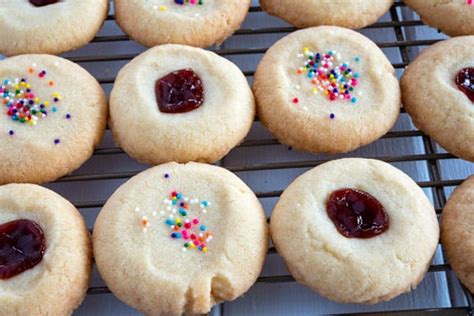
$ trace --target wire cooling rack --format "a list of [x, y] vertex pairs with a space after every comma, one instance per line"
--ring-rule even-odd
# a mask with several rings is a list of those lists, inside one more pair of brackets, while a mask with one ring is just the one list
[[[437, 214], [440, 214], [447, 198], [446, 189], [459, 185], [465, 178], [443, 179], [440, 164], [444, 161], [452, 163], [458, 160], [450, 154], [439, 150], [437, 146], [428, 136], [415, 129], [404, 128], [400, 130], [393, 130], [378, 141], [416, 138], [422, 141], [422, 151], [418, 153], [405, 153], [401, 151], [371, 155], [352, 153], [345, 156], [361, 156], [379, 159], [391, 163], [404, 163], [413, 162], [426, 164], [428, 177], [417, 183], [431, 194]], [[85, 49], [80, 50], [81, 54], [73, 53], [66, 55], [67, 58], [84, 66], [95, 75], [107, 92], [114, 82], [116, 71], [144, 49], [138, 47], [136, 52], [129, 53], [120, 49], [123, 45], [138, 45], [130, 41], [128, 37], [119, 31], [113, 31], [105, 35], [101, 32]], [[406, 21], [401, 18], [401, 10], [405, 5], [397, 1], [390, 9], [389, 21], [382, 21], [366, 28], [393, 32], [394, 40], [377, 42], [379, 48], [396, 49], [401, 59], [392, 62], [399, 75], [412, 58], [409, 52], [411, 48], [431, 45], [440, 39], [408, 40], [405, 32], [407, 28], [423, 26], [422, 22], [418, 19]], [[393, 311], [384, 311], [385, 315], [413, 315], [422, 313], [449, 315], [471, 315], [473, 312], [471, 295], [464, 289], [455, 293], [453, 283], [459, 284], [451, 272], [449, 264], [444, 259], [430, 266], [429, 273], [445, 273], [447, 277], [447, 294], [452, 302], [451, 307], [437, 307], [413, 310]], [[278, 172], [290, 169], [301, 173], [307, 169], [318, 165], [335, 158], [334, 156], [322, 156], [304, 155], [305, 159], [275, 162], [271, 161], [231, 164], [224, 158], [218, 164], [234, 172], [251, 176], [263, 171]], [[106, 170], [90, 168], [93, 172], [84, 172], [84, 168], [47, 186], [54, 188], [64, 184], [69, 185], [75, 190], [85, 190], [94, 182], [105, 183], [113, 182], [114, 189], [118, 186], [114, 179], [122, 183], [146, 167], [140, 166], [133, 170], [121, 170], [109, 172]], [[279, 39], [296, 29], [285, 24], [277, 27], [243, 27], [231, 38], [238, 39], [244, 36], [255, 37], [272, 35]], [[251, 43], [247, 46], [244, 41], [244, 47], [226, 47], [226, 45], [212, 48], [219, 55], [240, 59], [265, 53], [270, 44], [260, 47]], [[255, 155], [271, 146], [282, 146], [268, 134], [267, 137], [257, 139], [247, 138], [236, 150], [242, 150], [242, 155]], [[96, 150], [92, 159], [101, 160], [103, 164], [116, 165], [119, 158], [126, 155], [110, 141]], [[91, 221], [92, 224], [98, 210], [104, 205], [105, 199], [90, 200], [86, 198], [72, 203], [84, 214], [93, 213]], [[295, 280], [288, 274], [282, 275], [266, 275], [258, 278], [257, 284], [291, 283]], [[260, 199], [278, 198], [282, 191], [270, 189], [255, 192]], [[88, 289], [88, 296], [102, 295], [111, 293], [107, 287], [94, 285]], [[99, 75], [93, 72], [98, 65], [117, 61], [117, 69], [103, 72]], [[251, 6], [249, 15], [262, 14], [259, 6]], [[222, 304], [212, 312], [223, 316], [226, 310]], [[255, 66], [250, 70], [243, 70], [251, 82]], [[112, 13], [108, 16], [106, 24], [113, 24], [114, 17]], [[118, 47], [111, 50], [101, 49], [105, 45]], [[268, 253], [276, 255], [275, 248], [270, 247]], [[455, 302], [451, 297], [465, 295]], [[77, 189], [74, 183], [81, 183], [81, 189]], [[378, 314], [378, 313], [365, 313], [365, 315]], [[259, 125], [258, 119], [254, 125]]]

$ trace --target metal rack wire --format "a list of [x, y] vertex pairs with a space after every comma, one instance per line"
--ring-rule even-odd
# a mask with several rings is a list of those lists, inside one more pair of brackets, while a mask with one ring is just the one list
[[[459, 185], [464, 179], [448, 180], [443, 180], [440, 173], [440, 161], [456, 158], [450, 154], [438, 153], [432, 140], [420, 131], [410, 131], [393, 131], [382, 137], [386, 139], [395, 138], [422, 137], [425, 153], [421, 154], [378, 156], [374, 158], [389, 162], [403, 162], [426, 161], [429, 168], [429, 180], [417, 183], [422, 187], [432, 189], [436, 210], [439, 215], [446, 202], [444, 188]], [[438, 40], [407, 40], [401, 28], [424, 25], [419, 20], [407, 21], [400, 21], [397, 8], [405, 5], [397, 1], [390, 10], [391, 22], [380, 22], [368, 27], [371, 28], [390, 28], [394, 30], [396, 35], [396, 41], [376, 43], [380, 48], [397, 48], [402, 56], [402, 62], [392, 65], [398, 69], [402, 69], [411, 61], [407, 49], [409, 47], [431, 45]], [[303, 168], [314, 167], [329, 160], [310, 160], [308, 161], [251, 164], [232, 166], [227, 169], [236, 172], [244, 172], [266, 170], [275, 170], [293, 168]], [[474, 313], [471, 295], [464, 289], [464, 293], [467, 302], [466, 306], [450, 308], [395, 311], [385, 312], [385, 315], [407, 315], [423, 313], [450, 315], [470, 315]], [[69, 182], [120, 179], [126, 179], [133, 176], [138, 172], [115, 172], [117, 173], [75, 174], [66, 176], [56, 182]], [[105, 54], [107, 55], [71, 57], [70, 60], [80, 63], [108, 62], [113, 61], [127, 61], [133, 59], [137, 54]], [[240, 29], [234, 36], [246, 35], [269, 34], [275, 33], [282, 34], [294, 31], [294, 27], [271, 27], [273, 28]], [[233, 49], [216, 48], [215, 52], [220, 55], [245, 55], [266, 53], [267, 48], [255, 48]], [[257, 282], [264, 283], [273, 283], [294, 282], [293, 278], [289, 275], [259, 277]], [[246, 140], [240, 147], [271, 146], [280, 144], [274, 139], [266, 139], [262, 140]], [[97, 36], [93, 42], [97, 43], [129, 41], [127, 35], [115, 35], [113, 36]], [[76, 207], [82, 209], [101, 208], [106, 201], [87, 201], [75, 203]], [[124, 154], [120, 148], [98, 148], [93, 155], [97, 156]], [[450, 266], [445, 262], [441, 264], [432, 265], [429, 269], [430, 273], [450, 271]], [[87, 295], [95, 295], [111, 293], [106, 287], [90, 287]], [[259, 198], [278, 197], [282, 191], [265, 191], [256, 193]], [[115, 78], [97, 78], [101, 84], [112, 84]], [[245, 75], [251, 77], [255, 69], [244, 71]], [[249, 12], [258, 12], [262, 10], [258, 7], [252, 7]], [[275, 248], [270, 248], [268, 253], [276, 253]], [[110, 15], [107, 20], [114, 20], [114, 16]], [[364, 313], [369, 316], [375, 313]]]

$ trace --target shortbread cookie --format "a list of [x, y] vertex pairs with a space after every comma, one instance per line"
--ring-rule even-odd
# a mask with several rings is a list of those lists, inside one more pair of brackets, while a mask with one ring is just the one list
[[474, 293], [474, 232], [474, 176], [472, 176], [454, 191], [443, 211], [442, 220], [442, 241], [448, 260], [454, 271], [463, 283], [470, 291]]
[[91, 41], [99, 30], [107, 16], [109, 0], [0, 0], [0, 53], [9, 56], [13, 55], [37, 53], [58, 54], [81, 47]]
[[404, 0], [405, 3], [419, 14], [423, 22], [442, 31], [444, 33], [451, 36], [470, 35], [474, 35], [474, 0]]
[[0, 61], [0, 146], [2, 150], [2, 157], [0, 161], [0, 183], [20, 182], [41, 183], [54, 180], [76, 169], [91, 156], [94, 148], [100, 141], [105, 130], [107, 118], [107, 105], [103, 90], [97, 82], [87, 71], [75, 64], [59, 57], [47, 55], [23, 55]]
[[142, 162], [156, 164], [172, 161], [183, 162], [194, 161], [213, 162], [220, 159], [244, 139], [253, 123], [255, 112], [255, 104], [253, 95], [244, 75], [233, 63], [209, 51], [180, 45], [162, 45], [149, 50], [136, 58], [120, 71], [111, 94], [111, 126], [115, 140], [128, 154]]
[[92, 253], [89, 235], [83, 219], [73, 205], [52, 191], [35, 185], [25, 184], [11, 184], [0, 187], [0, 315], [70, 315], [74, 309], [79, 306], [86, 294], [92, 266]]
[[223, 301], [234, 300], [248, 290], [256, 280], [261, 270], [268, 245], [267, 226], [263, 208], [251, 190], [236, 176], [222, 168], [205, 164], [191, 163], [186, 164], [168, 163], [148, 170], [134, 177], [118, 189], [107, 202], [97, 218], [93, 233], [94, 255], [99, 272], [112, 292], [123, 301], [147, 315], [179, 315], [183, 313], [202, 314], [208, 313], [213, 304]]
[[301, 150], [318, 153], [338, 153], [350, 151], [374, 141], [390, 130], [397, 120], [400, 110], [400, 88], [392, 66], [380, 49], [371, 41], [359, 33], [344, 28], [323, 26], [295, 32], [282, 39], [269, 49], [256, 71], [254, 83], [254, 91], [256, 96], [259, 116], [262, 122], [281, 142]]
[[181, 44], [199, 47], [207, 47], [215, 44], [219, 44], [236, 31], [246, 16], [250, 6], [251, 0], [128, 0], [115, 0], [115, 10], [116, 20], [119, 25], [131, 38], [144, 45], [150, 47], [161, 44]]
[[438, 43], [424, 50], [407, 68], [402, 78], [401, 83], [404, 107], [411, 116], [416, 126], [430, 136], [449, 152], [466, 160], [474, 161], [474, 109], [474, 36], [466, 36], [451, 39]]
[[354, 29], [358, 29], [373, 24], [384, 14], [388, 11], [394, 0], [300, 0], [296, 1], [286, 0], [260, 0], [262, 8], [270, 14], [278, 17], [300, 28], [324, 25], [334, 25]]
[[345, 303], [367, 303], [372, 304], [391, 299], [414, 288], [424, 277], [438, 244], [439, 228], [435, 211], [421, 188], [403, 172], [381, 161], [356, 158], [331, 161], [319, 166], [301, 175], [285, 190], [273, 211], [270, 225], [273, 242], [278, 252], [284, 259], [291, 273], [297, 281], [309, 287], [321, 295], [335, 301]]

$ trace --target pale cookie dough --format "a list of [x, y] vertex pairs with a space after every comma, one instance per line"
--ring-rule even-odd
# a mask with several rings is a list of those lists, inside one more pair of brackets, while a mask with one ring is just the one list
[[23, 54], [39, 53], [58, 54], [84, 46], [92, 40], [101, 27], [107, 16], [109, 0], [63, 0], [43, 6], [34, 6], [32, 2], [36, 4], [54, 2], [50, 0], [0, 0], [0, 53], [9, 56]]
[[470, 35], [474, 35], [474, 2], [471, 0], [403, 0], [407, 5], [419, 14], [423, 22], [430, 26], [434, 27], [446, 34], [451, 36]]
[[382, 51], [370, 40], [357, 32], [338, 27], [324, 26], [297, 31], [279, 41], [270, 48], [257, 68], [253, 86], [257, 102], [258, 114], [263, 124], [283, 143], [304, 151], [319, 153], [336, 153], [347, 152], [375, 141], [390, 130], [398, 118], [401, 104], [399, 83], [394, 73], [394, 69]]
[[[0, 315], [5, 316], [38, 315], [71, 315], [85, 297], [92, 267], [92, 252], [89, 234], [83, 219], [73, 205], [57, 194], [49, 190], [35, 185], [25, 184], [11, 184], [0, 187]], [[39, 252], [42, 248], [40, 260], [33, 266], [16, 275], [5, 279], [5, 271], [13, 261], [11, 255], [15, 256], [15, 260], [27, 260], [26, 254], [31, 254], [32, 249]], [[43, 241], [42, 246], [30, 233], [26, 234], [24, 226], [17, 226], [18, 229], [8, 231], [8, 235], [4, 235], [5, 227], [19, 221], [24, 223], [25, 220], [34, 223], [42, 231]], [[11, 237], [20, 235], [24, 236], [20, 242], [13, 241]]]
[[[115, 0], [115, 10], [116, 20], [120, 27], [134, 40], [146, 46], [150, 47], [162, 44], [181, 44], [199, 47], [206, 47], [221, 43], [238, 29], [245, 18], [252, 0], [198, 0], [194, 1], [156, 0]], [[176, 2], [183, 2], [182, 5]]]
[[[245, 77], [235, 64], [213, 53], [202, 49], [179, 45], [163, 45], [151, 49], [134, 59], [120, 71], [111, 94], [110, 104], [112, 132], [117, 143], [130, 155], [140, 161], [155, 164], [172, 161], [183, 162], [193, 161], [214, 162], [220, 159], [244, 139], [251, 127], [255, 114], [255, 104], [253, 95]], [[178, 71], [194, 72], [195, 78], [199, 78], [200, 90], [193, 84], [195, 95], [200, 94], [201, 106], [185, 112], [177, 113], [166, 112], [167, 108], [162, 109], [157, 99], [156, 85], [159, 80]], [[169, 95], [176, 96], [169, 98], [182, 105], [190, 97], [185, 94], [181, 95], [172, 89]], [[182, 86], [175, 86], [178, 90]]]
[[121, 300], [147, 315], [179, 315], [183, 313], [207, 314], [213, 305], [219, 302], [233, 300], [245, 293], [255, 282], [261, 271], [268, 245], [267, 223], [263, 209], [253, 192], [237, 177], [225, 169], [205, 164], [193, 163], [184, 164], [169, 163], [147, 170], [134, 177], [119, 188], [107, 202], [97, 218], [93, 235], [94, 254], [98, 270], [112, 292]]
[[292, 0], [260, 0], [262, 8], [270, 14], [278, 17], [300, 28], [324, 25], [334, 25], [354, 29], [358, 29], [373, 24], [383, 15], [388, 11], [394, 0], [300, 0], [296, 1]]
[[104, 92], [96, 80], [83, 68], [65, 59], [49, 55], [23, 55], [0, 61], [0, 146], [2, 150], [2, 157], [0, 161], [0, 184], [16, 182], [42, 183], [54, 180], [71, 172], [79, 167], [92, 155], [94, 147], [99, 143], [105, 130], [108, 110]]
[[[273, 211], [270, 225], [273, 242], [279, 254], [284, 258], [289, 270], [297, 281], [309, 287], [321, 295], [332, 300], [343, 303], [374, 303], [389, 300], [416, 287], [425, 275], [438, 244], [439, 230], [436, 214], [433, 207], [424, 193], [406, 174], [384, 162], [357, 158], [332, 161], [319, 166], [301, 175], [285, 190]], [[360, 190], [376, 199], [385, 210], [388, 224], [386, 230], [371, 238], [347, 237], [341, 233], [329, 216], [326, 205], [333, 193], [342, 189]], [[355, 203], [352, 210], [355, 214], [359, 210], [371, 210], [367, 205]], [[364, 228], [365, 213], [356, 218]]]
[[442, 243], [446, 253], [448, 261], [461, 281], [470, 291], [474, 293], [474, 232], [474, 176], [471, 176], [460, 186], [455, 190], [445, 207], [443, 211], [441, 229], [442, 227]]
[[[468, 95], [469, 89], [472, 96], [474, 92], [474, 36], [466, 36], [453, 38], [436, 44], [424, 50], [407, 68], [401, 80], [403, 103], [406, 110], [412, 118], [415, 125], [431, 137], [449, 152], [463, 159], [474, 161], [474, 110], [474, 99], [470, 99]], [[462, 77], [462, 83], [465, 89], [463, 92], [457, 85], [456, 80], [461, 71], [471, 68], [471, 79]]]

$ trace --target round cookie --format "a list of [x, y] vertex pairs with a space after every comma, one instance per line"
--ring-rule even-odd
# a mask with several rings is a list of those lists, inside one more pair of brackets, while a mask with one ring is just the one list
[[260, 120], [280, 142], [301, 150], [318, 153], [340, 153], [350, 151], [374, 141], [390, 130], [397, 120], [400, 110], [400, 88], [392, 66], [380, 49], [366, 37], [354, 31], [338, 27], [323, 26], [297, 31], [283, 38], [270, 48], [257, 68], [254, 80], [254, 88]]
[[324, 25], [334, 25], [354, 29], [358, 29], [373, 24], [383, 15], [387, 12], [394, 1], [392, 0], [366, 0], [360, 1], [334, 0], [330, 1], [312, 0], [301, 0], [297, 1], [279, 0], [260, 0], [261, 8], [271, 15], [276, 16], [299, 28], [303, 28]]
[[134, 40], [145, 46], [151, 47], [162, 44], [181, 44], [199, 47], [206, 47], [221, 43], [236, 31], [245, 18], [251, 4], [251, 0], [162, 0], [115, 0], [115, 12], [117, 24]]
[[57, 194], [47, 189], [32, 184], [11, 184], [0, 187], [0, 315], [69, 315], [79, 306], [86, 294], [92, 267], [92, 252], [89, 234], [83, 219], [73, 205]]
[[110, 100], [111, 119], [110, 123], [115, 140], [128, 154], [140, 161], [155, 164], [172, 161], [183, 162], [193, 161], [214, 162], [220, 159], [244, 139], [251, 127], [255, 114], [255, 104], [252, 92], [244, 75], [233, 63], [209, 51], [180, 45], [163, 45], [151, 49], [137, 57], [121, 70], [114, 85]]
[[407, 5], [419, 14], [423, 22], [428, 25], [436, 28], [446, 34], [451, 36], [470, 35], [474, 35], [474, 2], [471, 0], [432, 0], [428, 1], [424, 0], [403, 0]]
[[474, 161], [474, 109], [474, 49], [474, 36], [466, 36], [453, 38], [436, 44], [426, 49], [408, 66], [401, 80], [401, 84], [404, 107], [416, 126], [430, 136], [449, 152], [466, 160]]
[[0, 0], [0, 53], [7, 56], [36, 53], [58, 54], [84, 46], [92, 40], [101, 27], [107, 16], [109, 0], [14, 0]]
[[234, 300], [248, 290], [256, 280], [261, 270], [268, 246], [268, 239], [266, 219], [262, 206], [251, 190], [237, 177], [225, 169], [205, 164], [193, 163], [184, 164], [168, 163], [150, 169], [134, 177], [119, 188], [107, 202], [97, 218], [93, 235], [94, 254], [98, 270], [110, 289], [118, 298], [147, 315], [206, 314], [217, 302]]
[[105, 130], [108, 110], [104, 92], [95, 79], [86, 71], [78, 65], [59, 57], [47, 55], [23, 55], [0, 61], [0, 145], [3, 153], [0, 163], [0, 183], [20, 182], [41, 183], [54, 180], [75, 170], [91, 156], [94, 148], [100, 141]]
[[420, 187], [401, 171], [381, 161], [357, 158], [332, 161], [319, 166], [298, 177], [284, 192], [273, 210], [270, 226], [273, 242], [278, 252], [284, 259], [291, 273], [297, 281], [309, 287], [321, 295], [335, 301], [343, 303], [367, 303], [372, 304], [391, 299], [414, 288], [424, 277], [438, 244], [439, 230], [437, 219], [434, 209]]
[[446, 253], [448, 261], [461, 281], [470, 291], [474, 293], [474, 276], [473, 272], [474, 260], [474, 235], [472, 227], [474, 226], [474, 176], [471, 176], [453, 192], [443, 211], [441, 226], [442, 234], [441, 233], [442, 243]]

